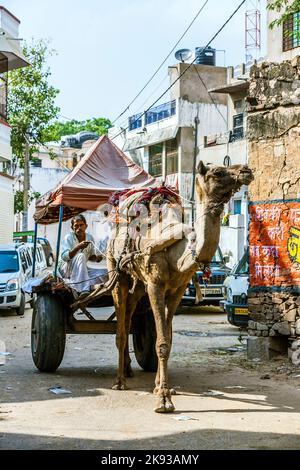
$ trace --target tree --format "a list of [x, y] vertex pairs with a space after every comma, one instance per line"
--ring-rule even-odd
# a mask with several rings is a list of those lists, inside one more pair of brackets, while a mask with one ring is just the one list
[[280, 13], [280, 17], [277, 19], [273, 21], [269, 25], [271, 29], [275, 27], [276, 26], [280, 26], [290, 15], [295, 13], [300, 12], [300, 0], [271, 0], [267, 5], [267, 9]]
[[24, 168], [24, 199], [23, 230], [27, 230], [27, 212], [30, 195], [29, 190], [30, 186], [29, 177], [29, 161], [36, 149], [38, 144], [45, 142], [44, 137], [44, 131], [53, 120], [57, 118], [60, 109], [54, 104], [59, 91], [48, 83], [51, 73], [47, 63], [48, 58], [53, 55], [54, 51], [49, 48], [49, 42], [44, 40], [33, 40], [29, 43], [25, 43], [23, 49], [24, 54], [31, 66], [18, 69], [8, 72], [8, 121], [12, 128], [11, 139], [12, 151], [21, 168]]
[[44, 141], [52, 141], [50, 140], [59, 141], [62, 136], [76, 134], [82, 131], [88, 131], [97, 133], [99, 136], [107, 133], [109, 128], [113, 126], [110, 120], [105, 118], [100, 117], [98, 118], [93, 118], [82, 121], [79, 121], [74, 119], [66, 122], [62, 122], [58, 121], [53, 123], [43, 131], [43, 137]]

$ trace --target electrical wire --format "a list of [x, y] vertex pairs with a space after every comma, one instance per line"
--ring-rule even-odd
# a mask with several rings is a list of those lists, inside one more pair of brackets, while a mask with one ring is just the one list
[[[174, 86], [196, 61], [196, 57], [183, 71], [171, 85], [158, 97], [154, 103], [143, 112], [141, 116], [139, 116], [139, 119], [145, 115], [152, 108], [153, 108], [156, 103], [158, 103], [161, 98]], [[242, 1], [221, 27], [218, 30], [209, 41], [203, 49], [207, 49], [210, 45], [217, 37], [227, 25], [235, 15], [246, 2], [248, 0], [242, 0]], [[128, 130], [129, 126], [128, 126], [124, 129], [123, 129], [110, 139], [113, 140], [120, 136], [124, 131]]]
[[183, 38], [201, 13], [205, 7], [209, 0], [206, 0], [205, 2], [199, 10], [189, 25], [176, 43], [173, 47], [169, 54], [166, 57], [147, 82], [144, 86], [121, 113], [120, 112], [119, 116], [112, 121], [112, 124], [115, 124], [116, 121], [128, 111], [131, 105], [132, 105], [145, 89], [157, 74], [162, 67]]
[[199, 79], [204, 87], [207, 93], [216, 109], [219, 114], [225, 123], [226, 125], [226, 130], [228, 126], [228, 122], [227, 120], [221, 112], [211, 93], [208, 89], [205, 82], [204, 81], [199, 73], [199, 72], [195, 64], [194, 63], [194, 67]]

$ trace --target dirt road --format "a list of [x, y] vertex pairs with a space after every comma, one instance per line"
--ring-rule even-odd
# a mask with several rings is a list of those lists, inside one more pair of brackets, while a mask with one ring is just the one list
[[[155, 398], [151, 393], [154, 383], [154, 374], [142, 372], [131, 353], [135, 377], [128, 380], [129, 391], [111, 391], [111, 386], [116, 373], [117, 355], [113, 337], [108, 335], [96, 336], [88, 335], [68, 337], [65, 358], [55, 374], [41, 374], [35, 369], [31, 359], [30, 342], [30, 330], [31, 310], [26, 310], [25, 317], [18, 317], [8, 312], [0, 314], [0, 345], [3, 340], [10, 356], [0, 356], [0, 363], [6, 358], [6, 363], [0, 366], [0, 449], [204, 449], [298, 449], [300, 445], [300, 372], [290, 366], [285, 358], [264, 365], [246, 360], [245, 343], [238, 329], [228, 324], [225, 316], [218, 311], [201, 308], [194, 313], [185, 313], [174, 317], [173, 350], [170, 361], [170, 381], [177, 391], [174, 401], [176, 413], [164, 415], [154, 413]], [[48, 390], [54, 386], [60, 386], [70, 391], [68, 395], [56, 395]]]

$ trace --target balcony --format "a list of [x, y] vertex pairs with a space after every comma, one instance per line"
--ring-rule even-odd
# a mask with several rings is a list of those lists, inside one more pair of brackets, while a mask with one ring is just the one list
[[[171, 117], [176, 114], [176, 100], [174, 100], [169, 102], [162, 104], [156, 107], [152, 108], [143, 116], [143, 113], [140, 113], [133, 116], [129, 117], [129, 131], [135, 130], [143, 127]], [[144, 119], [144, 124], [143, 122]]]

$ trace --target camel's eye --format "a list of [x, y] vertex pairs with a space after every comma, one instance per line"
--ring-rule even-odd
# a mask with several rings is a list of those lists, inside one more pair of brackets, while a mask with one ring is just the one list
[[219, 178], [220, 178], [225, 176], [225, 172], [224, 171], [220, 169], [221, 170], [215, 170], [213, 176]]

